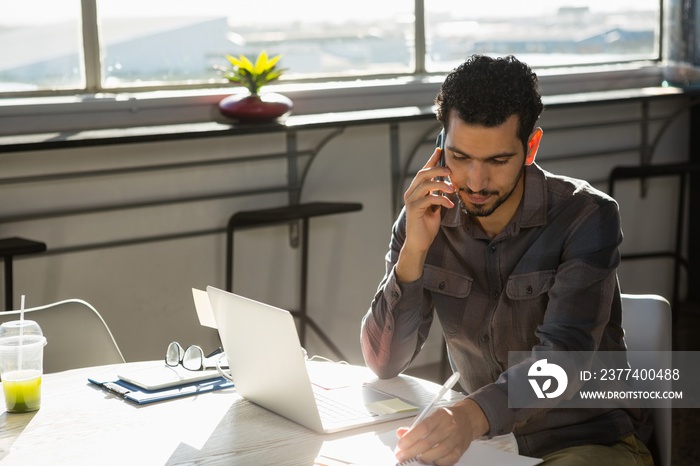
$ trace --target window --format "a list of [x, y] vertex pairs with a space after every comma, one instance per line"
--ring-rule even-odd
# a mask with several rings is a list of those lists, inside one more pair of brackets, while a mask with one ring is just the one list
[[79, 89], [85, 85], [82, 61], [82, 49], [80, 27], [81, 14], [79, 1], [71, 0], [24, 0], [20, 2], [3, 2], [0, 6], [0, 93], [49, 89]]
[[225, 54], [255, 56], [264, 49], [271, 55], [281, 54], [289, 79], [337, 76], [354, 76], [378, 73], [410, 73], [413, 47], [413, 0], [356, 0], [352, 2], [268, 0], [263, 4], [225, 0], [202, 0], [195, 2], [184, 0], [119, 0], [97, 0], [97, 11], [100, 27], [103, 85], [109, 88], [143, 83], [220, 81], [221, 77], [214, 66], [226, 64]]
[[91, 0], [28, 0], [0, 4], [0, 95], [84, 90], [89, 92], [178, 87], [206, 87], [225, 83], [215, 66], [225, 64], [224, 54], [255, 56], [262, 49], [282, 56], [287, 80], [324, 80], [446, 72], [472, 53], [503, 55], [512, 53], [535, 67], [569, 66], [659, 59], [661, 4], [660, 0], [535, 0], [528, 2], [505, 0], [495, 3], [461, 0], [356, 0], [352, 2], [332, 2], [321, 0], [268, 0], [263, 4], [229, 0]]
[[431, 71], [444, 71], [452, 68], [470, 54], [477, 53], [492, 55], [513, 54], [533, 67], [569, 66], [659, 59], [660, 27], [660, 2], [655, 0], [533, 0], [525, 2], [516, 0], [502, 0], [496, 3], [470, 2], [468, 7], [458, 0], [426, 0], [426, 70]]

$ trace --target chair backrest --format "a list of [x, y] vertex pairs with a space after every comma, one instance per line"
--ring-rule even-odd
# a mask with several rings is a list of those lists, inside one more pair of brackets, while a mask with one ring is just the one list
[[[126, 362], [112, 334], [104, 320], [97, 310], [87, 302], [77, 299], [70, 299], [43, 306], [24, 309], [24, 319], [37, 321], [48, 343], [44, 349], [44, 372], [48, 373], [84, 367]], [[0, 323], [19, 319], [20, 310], [0, 312]]]
[[[660, 352], [654, 353], [658, 367], [671, 367], [672, 334], [671, 317], [671, 308], [669, 302], [661, 296], [650, 294], [642, 295], [622, 294], [622, 326], [625, 332], [625, 339], [628, 351], [628, 358], [631, 368], [644, 368], [643, 364], [649, 364], [652, 353], [635, 354], [635, 352]], [[654, 426], [654, 430], [650, 447], [657, 466], [671, 466], [672, 417], [671, 404], [669, 400], [668, 407], [660, 408], [652, 408], [651, 414]], [[658, 382], [644, 381], [640, 379], [633, 383], [634, 388], [643, 390], [648, 389], [658, 389]]]

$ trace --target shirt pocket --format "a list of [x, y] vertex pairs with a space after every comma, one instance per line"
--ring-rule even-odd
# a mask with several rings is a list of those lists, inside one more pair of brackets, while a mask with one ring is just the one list
[[430, 265], [424, 265], [423, 287], [431, 292], [434, 305], [438, 314], [443, 331], [448, 335], [455, 335], [461, 332], [463, 320], [465, 313], [467, 299], [471, 292], [473, 279], [465, 275]]
[[549, 299], [548, 293], [555, 281], [555, 270], [546, 270], [511, 276], [508, 280], [506, 287], [506, 293], [510, 302], [511, 314], [511, 323], [514, 334], [517, 341], [533, 345], [537, 344], [538, 339], [535, 333], [536, 329], [543, 321], [545, 312]]

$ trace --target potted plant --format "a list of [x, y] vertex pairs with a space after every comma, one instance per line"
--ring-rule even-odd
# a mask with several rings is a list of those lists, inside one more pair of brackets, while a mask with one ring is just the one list
[[230, 67], [218, 67], [229, 81], [247, 88], [248, 93], [239, 93], [228, 96], [221, 100], [218, 105], [221, 113], [226, 116], [246, 122], [252, 122], [269, 121], [290, 114], [292, 107], [292, 101], [287, 97], [277, 93], [267, 92], [261, 92], [263, 86], [278, 79], [285, 70], [277, 67], [282, 55], [270, 56], [263, 50], [258, 56], [254, 63], [249, 58], [242, 54], [238, 57], [226, 55]]

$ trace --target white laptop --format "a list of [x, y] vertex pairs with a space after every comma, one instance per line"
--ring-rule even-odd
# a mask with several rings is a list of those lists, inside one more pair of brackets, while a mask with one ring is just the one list
[[[207, 292], [213, 313], [237, 392], [246, 399], [320, 433], [330, 433], [381, 422], [415, 416], [422, 407], [367, 386], [358, 385], [329, 389], [311, 383], [305, 356], [302, 350], [292, 314], [287, 311], [209, 286]], [[401, 409], [386, 413], [385, 406], [395, 406], [399, 404]]]

